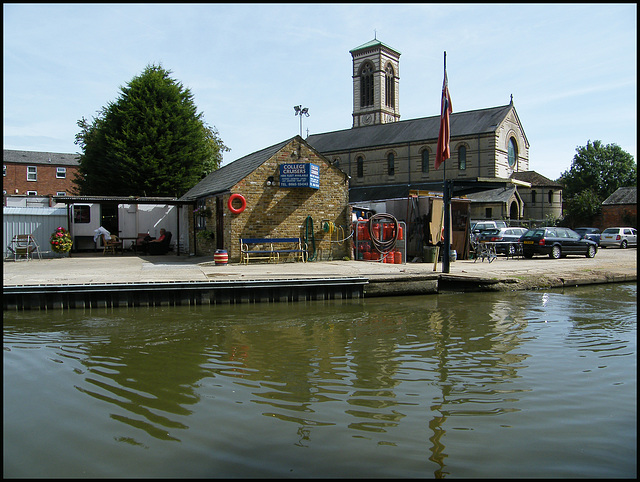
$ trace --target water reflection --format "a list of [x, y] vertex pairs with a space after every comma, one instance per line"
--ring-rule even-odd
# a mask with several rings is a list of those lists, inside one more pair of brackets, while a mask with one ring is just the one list
[[[153, 440], [191, 446], [194, 440], [228, 439], [228, 450], [240, 449], [237, 430], [251, 427], [251, 431], [271, 430], [275, 439], [312, 451], [332, 439], [338, 448], [352, 446], [348, 439], [394, 448], [406, 453], [424, 453], [408, 462], [407, 473], [424, 476], [428, 470], [438, 479], [451, 474], [450, 457], [460, 464], [448, 446], [458, 447], [461, 434], [492, 426], [510, 427], [516, 414], [532, 403], [522, 399], [540, 384], [522, 379], [531, 356], [541, 356], [533, 345], [540, 340], [548, 343], [548, 357], [561, 348], [597, 352], [599, 357], [633, 356], [635, 349], [623, 335], [628, 329], [629, 303], [636, 295], [610, 303], [603, 317], [601, 305], [586, 293], [570, 299], [559, 293], [474, 294], [384, 299], [351, 302], [180, 308], [118, 309], [108, 312], [48, 313], [46, 321], [38, 314], [24, 313], [5, 315], [5, 353], [18, 350], [45, 350], [50, 361], [71, 367], [73, 389], [106, 407], [110, 419], [129, 428], [113, 438], [132, 447], [150, 448]], [[563, 322], [563, 332], [550, 332], [544, 327]], [[499, 425], [486, 420], [499, 417]]]

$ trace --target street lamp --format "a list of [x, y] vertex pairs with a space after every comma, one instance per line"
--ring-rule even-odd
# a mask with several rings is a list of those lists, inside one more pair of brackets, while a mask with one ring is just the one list
[[297, 105], [299, 106], [294, 106], [295, 115], [298, 116], [299, 114], [300, 118], [300, 137], [302, 137], [302, 119], [303, 115], [307, 117], [309, 117], [308, 108], [304, 107], [301, 106], [303, 105]]

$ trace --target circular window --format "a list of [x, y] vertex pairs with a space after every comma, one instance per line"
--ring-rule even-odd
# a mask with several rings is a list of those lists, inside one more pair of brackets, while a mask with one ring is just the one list
[[517, 145], [514, 139], [510, 137], [508, 148], [508, 163], [510, 168], [513, 168], [515, 166], [517, 159], [518, 156]]

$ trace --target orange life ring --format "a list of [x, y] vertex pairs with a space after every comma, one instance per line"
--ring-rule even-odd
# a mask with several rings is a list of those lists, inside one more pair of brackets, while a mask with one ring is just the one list
[[[235, 214], [237, 214], [241, 213], [245, 210], [246, 206], [246, 199], [240, 194], [235, 193], [230, 196], [230, 197], [228, 201], [228, 207], [231, 212]], [[238, 209], [233, 206], [233, 201], [237, 199], [241, 201], [241, 205]]]

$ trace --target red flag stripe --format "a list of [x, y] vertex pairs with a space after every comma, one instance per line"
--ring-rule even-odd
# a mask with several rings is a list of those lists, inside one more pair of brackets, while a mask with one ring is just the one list
[[452, 112], [452, 105], [448, 87], [448, 79], [445, 71], [441, 101], [441, 115], [435, 165], [436, 171], [444, 161], [450, 157], [450, 151], [449, 147], [450, 139], [450, 115]]

